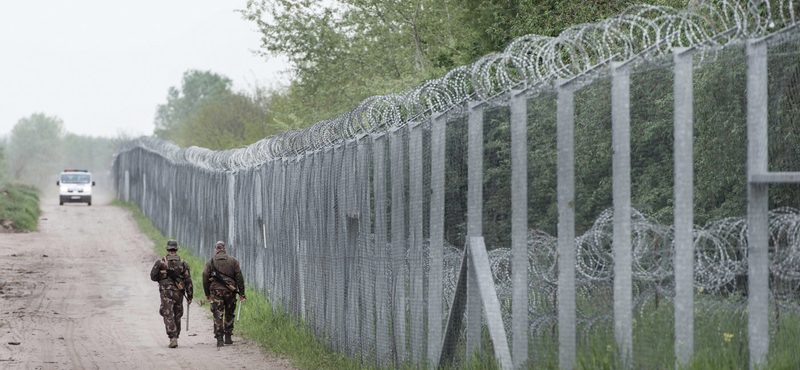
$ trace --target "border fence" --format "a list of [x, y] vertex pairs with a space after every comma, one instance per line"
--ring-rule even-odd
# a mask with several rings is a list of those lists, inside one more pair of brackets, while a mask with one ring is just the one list
[[136, 202], [162, 233], [176, 237], [197, 256], [210, 256], [216, 240], [223, 239], [242, 264], [247, 282], [304, 324], [331, 348], [371, 367], [457, 367], [491, 358], [503, 368], [667, 368], [710, 366], [793, 368], [800, 365], [796, 348], [800, 335], [800, 211], [800, 168], [800, 35], [795, 14], [799, 9], [792, 1], [692, 1], [686, 10], [640, 5], [599, 23], [571, 27], [555, 38], [531, 35], [514, 40], [503, 53], [493, 54], [404, 93], [367, 99], [355, 110], [304, 129], [277, 134], [245, 148], [223, 151], [178, 146], [146, 136], [127, 143], [114, 159], [118, 198]]

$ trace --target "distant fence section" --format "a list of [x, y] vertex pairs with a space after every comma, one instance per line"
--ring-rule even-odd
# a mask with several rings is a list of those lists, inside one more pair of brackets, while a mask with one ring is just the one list
[[[569, 28], [556, 38], [531, 35], [513, 41], [503, 53], [494, 54], [405, 93], [368, 99], [357, 109], [304, 130], [281, 133], [245, 148], [228, 151], [184, 148], [151, 137], [132, 140], [115, 157], [114, 168], [119, 198], [137, 203], [154, 225], [200, 256], [211, 256], [215, 240], [226, 240], [231, 254], [241, 260], [247, 282], [324, 340], [329, 347], [369, 366], [460, 367], [468, 361], [494, 361], [503, 368], [594, 368], [663, 369], [706, 364], [747, 363], [754, 367], [799, 365], [800, 315], [800, 212], [790, 194], [800, 194], [800, 36], [793, 2], [693, 1], [686, 10], [639, 5], [603, 22]], [[738, 217], [708, 219], [708, 203], [715, 210], [731, 208]], [[699, 184], [694, 182], [703, 171], [719, 171]], [[666, 195], [647, 192], [668, 182]], [[729, 205], [738, 196], [745, 207]], [[697, 212], [703, 213], [702, 226], [695, 222]]]

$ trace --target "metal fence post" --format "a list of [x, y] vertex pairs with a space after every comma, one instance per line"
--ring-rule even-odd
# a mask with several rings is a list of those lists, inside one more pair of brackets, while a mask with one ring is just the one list
[[142, 177], [142, 194], [140, 200], [141, 198], [140, 208], [145, 216], [147, 217], [147, 209], [146, 205], [147, 193], [147, 184], [146, 180], [147, 178], [147, 174], [143, 172]]
[[[468, 132], [468, 208], [467, 237], [482, 236], [482, 220], [483, 214], [482, 210], [483, 180], [483, 108], [480, 102], [469, 102]], [[467, 357], [481, 350], [481, 307], [480, 294], [477, 277], [473, 268], [467, 268], [467, 306], [466, 310], [467, 322], [467, 341]]]
[[427, 360], [432, 367], [438, 363], [442, 346], [442, 326], [443, 304], [442, 300], [444, 244], [444, 184], [445, 180], [446, 124], [447, 115], [442, 114], [434, 114], [432, 120], [431, 145], [431, 187], [430, 210], [430, 255], [428, 326], [428, 343]]
[[125, 170], [124, 177], [124, 198], [126, 202], [130, 202], [130, 175], [129, 170]]
[[235, 246], [235, 206], [234, 202], [235, 196], [235, 184], [236, 180], [233, 173], [227, 173], [228, 185], [228, 237], [225, 242], [227, 246]]
[[512, 263], [512, 299], [513, 363], [515, 368], [520, 369], [528, 359], [528, 250], [527, 235], [528, 231], [527, 170], [527, 98], [524, 90], [511, 90], [511, 102], [511, 180]]
[[750, 370], [766, 365], [769, 348], [769, 269], [768, 250], [769, 236], [768, 213], [768, 183], [752, 183], [752, 178], [757, 175], [766, 174], [768, 170], [768, 113], [767, 109], [768, 98], [767, 51], [766, 43], [748, 39], [747, 46], [747, 110], [748, 142], [748, 225], [748, 338], [750, 357]]
[[684, 48], [674, 48], [674, 189], [675, 203], [674, 224], [675, 234], [674, 238], [675, 248], [674, 264], [675, 288], [675, 300], [674, 305], [676, 370], [682, 365], [687, 365], [693, 355], [694, 343], [693, 339], [694, 309], [693, 298], [694, 280], [693, 195], [693, 58], [692, 51]]
[[405, 158], [403, 138], [403, 131], [397, 128], [389, 129], [391, 188], [391, 247], [392, 281], [394, 293], [392, 301], [393, 329], [396, 359], [400, 364], [407, 360], [406, 353], [406, 286], [405, 282], [406, 276], [405, 272], [406, 242], [405, 207]]
[[557, 186], [558, 212], [559, 216], [557, 241], [558, 245], [558, 287], [557, 296], [558, 308], [559, 364], [560, 369], [569, 370], [573, 368], [576, 360], [576, 310], [575, 265], [576, 258], [575, 245], [575, 234], [574, 219], [575, 215], [574, 192], [574, 87], [560, 80], [556, 82], [557, 96]]
[[379, 365], [387, 365], [390, 359], [389, 314], [389, 303], [391, 296], [387, 279], [388, 271], [387, 237], [386, 162], [386, 134], [373, 135], [373, 173], [375, 225], [375, 257], [377, 267], [375, 277], [376, 325], [376, 335], [377, 361]]
[[409, 264], [410, 270], [409, 299], [410, 347], [412, 364], [416, 366], [421, 365], [423, 358], [423, 323], [424, 319], [423, 276], [423, 223], [423, 167], [422, 126], [419, 122], [409, 124], [409, 211]]
[[171, 191], [169, 193], [169, 203], [168, 224], [168, 232], [167, 232], [169, 236], [174, 236], [173, 231], [173, 195]]
[[363, 362], [367, 362], [377, 349], [375, 345], [375, 324], [376, 320], [375, 309], [375, 289], [376, 255], [372, 238], [373, 232], [372, 227], [371, 186], [370, 162], [370, 138], [366, 135], [358, 139], [357, 144], [358, 168], [358, 202], [360, 215], [359, 220], [359, 261], [361, 261], [362, 300], [361, 341]]
[[630, 369], [632, 362], [632, 268], [631, 243], [631, 185], [630, 162], [630, 70], [626, 67], [621, 67], [621, 63], [613, 62], [612, 67], [612, 142], [613, 151], [612, 171], [614, 219], [613, 226], [614, 280], [614, 318], [615, 336], [622, 367], [626, 369]]

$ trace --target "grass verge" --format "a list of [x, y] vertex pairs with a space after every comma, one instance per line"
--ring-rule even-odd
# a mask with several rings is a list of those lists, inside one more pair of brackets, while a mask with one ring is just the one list
[[38, 219], [41, 212], [39, 206], [39, 190], [33, 186], [15, 183], [5, 183], [0, 186], [0, 221], [8, 220], [12, 222], [12, 227], [18, 231], [34, 231], [38, 230]]
[[[350, 360], [343, 355], [330, 352], [325, 345], [314, 336], [302, 322], [297, 322], [288, 315], [284, 315], [281, 306], [275, 306], [262, 294], [247, 286], [246, 291], [247, 299], [241, 309], [240, 321], [235, 324], [235, 332], [259, 344], [267, 352], [290, 359], [292, 365], [301, 369], [366, 369], [362, 364]], [[141, 211], [135, 203], [115, 200], [112, 204], [130, 210], [141, 232], [153, 242], [153, 249], [160, 255], [166, 255], [165, 245], [169, 238], [163, 235]], [[206, 261], [205, 257], [193, 256], [186, 248], [180, 248], [177, 254], [189, 263], [194, 285], [194, 296], [195, 302], [205, 298], [202, 285], [202, 271]], [[205, 303], [204, 308], [209, 310], [209, 305]]]

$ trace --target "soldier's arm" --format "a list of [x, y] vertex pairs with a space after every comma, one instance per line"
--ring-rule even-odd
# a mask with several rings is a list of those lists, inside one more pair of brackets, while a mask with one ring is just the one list
[[192, 301], [193, 295], [193, 284], [189, 265], [184, 260], [184, 266], [185, 266], [183, 279], [185, 284], [185, 293], [187, 297], [188, 301]]
[[156, 261], [150, 273], [150, 277], [152, 281], [159, 281], [161, 276], [160, 272], [161, 268], [160, 260]]
[[210, 296], [210, 281], [209, 281], [211, 273], [210, 272], [210, 262], [207, 262], [203, 271], [202, 276], [202, 282], [204, 290], [205, 296], [208, 297]]

